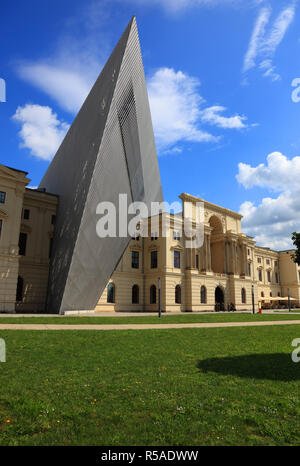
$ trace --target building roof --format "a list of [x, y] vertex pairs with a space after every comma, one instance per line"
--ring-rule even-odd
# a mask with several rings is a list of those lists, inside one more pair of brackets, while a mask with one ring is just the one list
[[29, 172], [18, 169], [5, 165], [2, 165], [5, 167], [9, 169], [17, 172], [22, 173], [26, 175], [29, 174], [27, 173]]

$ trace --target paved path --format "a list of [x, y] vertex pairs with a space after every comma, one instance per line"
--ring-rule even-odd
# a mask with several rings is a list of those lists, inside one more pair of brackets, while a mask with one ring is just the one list
[[56, 324], [0, 324], [0, 331], [3, 330], [103, 330], [136, 330], [159, 329], [159, 330], [166, 329], [204, 328], [211, 328], [234, 327], [256, 326], [289, 325], [300, 325], [300, 320], [287, 320], [285, 321], [276, 321], [254, 322], [236, 322], [214, 323], [185, 323], [171, 324], [126, 324], [108, 325], [96, 324], [92, 325], [88, 324], [84, 325]]
[[[113, 311], [109, 312], [96, 312], [92, 311], [88, 313], [80, 312], [73, 311], [72, 315], [68, 313], [64, 315], [54, 314], [31, 314], [9, 313], [0, 313], [0, 323], [2, 318], [30, 318], [34, 317], [39, 318], [53, 318], [64, 319], [67, 317], [89, 317], [92, 319], [98, 317], [111, 317], [115, 318], [124, 317], [150, 317], [152, 316], [157, 317], [159, 312], [117, 312]], [[163, 316], [186, 315], [184, 316], [201, 315], [228, 315], [228, 312], [220, 312], [216, 313], [215, 311], [194, 311], [189, 313], [181, 312], [177, 312], [163, 313]], [[276, 315], [285, 314], [289, 314], [289, 312], [284, 310], [279, 311], [269, 310], [264, 310], [263, 313], [265, 315], [275, 314]], [[250, 314], [252, 315], [252, 311], [236, 311], [233, 313], [230, 312], [231, 315], [241, 314], [245, 315]], [[290, 314], [291, 316], [300, 314], [300, 310], [299, 312], [294, 312]]]

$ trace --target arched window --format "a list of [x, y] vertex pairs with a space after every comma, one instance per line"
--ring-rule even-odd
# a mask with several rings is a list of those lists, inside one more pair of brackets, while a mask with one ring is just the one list
[[150, 288], [150, 304], [156, 304], [156, 286], [154, 285], [153, 284]]
[[245, 288], [242, 288], [241, 293], [242, 303], [245, 304], [246, 304], [246, 292]]
[[115, 285], [112, 283], [110, 283], [107, 288], [107, 303], [115, 303]]
[[175, 303], [180, 304], [181, 304], [181, 289], [180, 285], [176, 285], [175, 290]]
[[270, 297], [273, 297], [272, 292], [270, 292]]
[[205, 286], [201, 286], [201, 294], [200, 292], [201, 298], [201, 304], [206, 304], [207, 302], [207, 293], [206, 288]]
[[18, 276], [17, 284], [16, 297], [16, 301], [22, 301], [23, 297], [23, 278], [20, 276]]
[[264, 292], [261, 292], [261, 297], [264, 297]]
[[139, 302], [139, 286], [135, 284], [134, 286], [133, 284], [132, 291], [132, 304], [138, 304]]

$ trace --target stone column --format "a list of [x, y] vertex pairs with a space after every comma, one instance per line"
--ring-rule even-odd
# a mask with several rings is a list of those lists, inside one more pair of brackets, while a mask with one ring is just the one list
[[210, 236], [208, 235], [206, 235], [207, 245], [207, 269], [208, 271], [212, 271], [212, 264], [211, 251], [210, 240]]
[[236, 242], [234, 239], [232, 242], [232, 273], [235, 274], [237, 273], [237, 265], [236, 248]]
[[247, 246], [245, 243], [244, 248], [244, 272], [246, 277], [248, 274], [248, 269], [247, 264], [248, 266], [247, 253]]
[[227, 264], [227, 240], [224, 238], [224, 265], [224, 273], [227, 274], [227, 269], [228, 271]]
[[192, 261], [193, 251], [195, 251], [191, 248], [185, 248], [186, 262], [185, 266], [187, 269], [191, 269], [192, 267], [193, 259]]
[[204, 233], [204, 238], [203, 245], [201, 249], [201, 270], [205, 271], [207, 270], [206, 265], [206, 257], [207, 253], [206, 248], [206, 236]]

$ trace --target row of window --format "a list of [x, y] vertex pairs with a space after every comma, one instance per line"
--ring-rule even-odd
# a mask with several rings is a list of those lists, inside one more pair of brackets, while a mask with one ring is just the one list
[[[272, 260], [270, 259], [266, 259], [266, 265], [267, 265], [271, 266], [272, 264]], [[257, 257], [257, 261], [258, 263], [262, 263], [262, 259], [261, 257]], [[278, 261], [274, 261], [274, 265], [276, 269], [278, 266]]]
[[[21, 252], [18, 253], [21, 255], [25, 255], [26, 251], [27, 234], [25, 233], [20, 233], [19, 242], [19, 247]], [[22, 217], [26, 220], [30, 220], [30, 209], [23, 209], [22, 213]], [[2, 231], [3, 225], [3, 221], [4, 220], [0, 219], [0, 240], [1, 238]], [[55, 224], [56, 216], [52, 214], [51, 219], [51, 224], [53, 225]], [[49, 256], [50, 258], [50, 254], [49, 252]], [[51, 246], [50, 249], [51, 251]]]
[[[265, 296], [264, 292], [261, 292], [261, 297], [264, 298]], [[271, 291], [270, 293], [270, 297], [273, 297], [273, 293]], [[278, 296], [279, 298], [281, 294], [279, 293], [281, 292], [278, 292]]]
[[[27, 237], [28, 236], [27, 233], [25, 233], [21, 232], [19, 236], [19, 255], [24, 256], [26, 255]], [[49, 255], [48, 253], [49, 258], [51, 257], [53, 242], [53, 238], [50, 238], [49, 243]], [[1, 227], [1, 223], [0, 222], [0, 227]], [[1, 232], [1, 228], [0, 229], [0, 234]]]
[[[154, 269], [158, 267], [158, 251], [154, 250], [156, 251], [151, 251], [150, 258], [150, 266], [153, 270]], [[132, 268], [137, 269], [139, 268], [139, 251], [132, 251], [131, 256], [131, 264]], [[174, 253], [174, 268], [180, 268], [180, 262], [181, 264], [180, 257], [180, 251], [175, 250]]]
[[[173, 239], [176, 240], [180, 240], [181, 238], [181, 233], [178, 231], [173, 231]], [[154, 240], [158, 240], [158, 233], [152, 233], [151, 236], [151, 240], [154, 241]], [[136, 235], [133, 239], [138, 241], [139, 239], [139, 235]]]
[[[263, 280], [262, 273], [262, 269], [258, 269], [258, 277], [260, 282], [264, 281]], [[272, 280], [271, 276], [271, 272], [269, 271], [267, 271], [267, 278], [268, 282], [272, 283], [271, 282]], [[278, 283], [279, 283], [279, 277], [278, 272], [275, 272], [275, 282]]]
[[[30, 218], [30, 209], [26, 208], [25, 207], [22, 211], [22, 218], [25, 220], [29, 220]], [[51, 224], [54, 225], [56, 220], [56, 215], [52, 214], [51, 217]]]
[[[181, 238], [181, 233], [177, 231], [173, 231], [173, 239], [176, 240], [180, 240]], [[152, 242], [153, 240], [157, 240], [158, 238], [158, 233], [153, 233], [152, 232], [151, 237]]]
[[[115, 303], [115, 287], [114, 283], [110, 283], [107, 288], [107, 303]], [[135, 284], [132, 288], [132, 304], [139, 304], [139, 286]], [[157, 290], [155, 285], [150, 286], [150, 304], [156, 304]], [[181, 286], [176, 284], [175, 291], [175, 304], [181, 304]], [[207, 290], [205, 286], [201, 286], [200, 295], [201, 303], [206, 305], [207, 301]]]
[[[115, 287], [114, 283], [110, 283], [107, 288], [107, 303], [115, 303]], [[132, 288], [132, 304], [139, 304], [139, 287], [136, 283]], [[155, 285], [150, 286], [150, 304], [156, 304], [157, 290]], [[201, 286], [200, 293], [200, 300], [201, 304], [207, 304], [207, 290], [205, 286]], [[175, 291], [175, 304], [181, 304], [181, 286], [176, 284]], [[246, 292], [245, 288], [241, 288], [241, 300], [243, 304], [246, 304], [247, 300]], [[272, 296], [272, 292], [270, 295]], [[263, 297], [263, 292], [262, 295]]]

